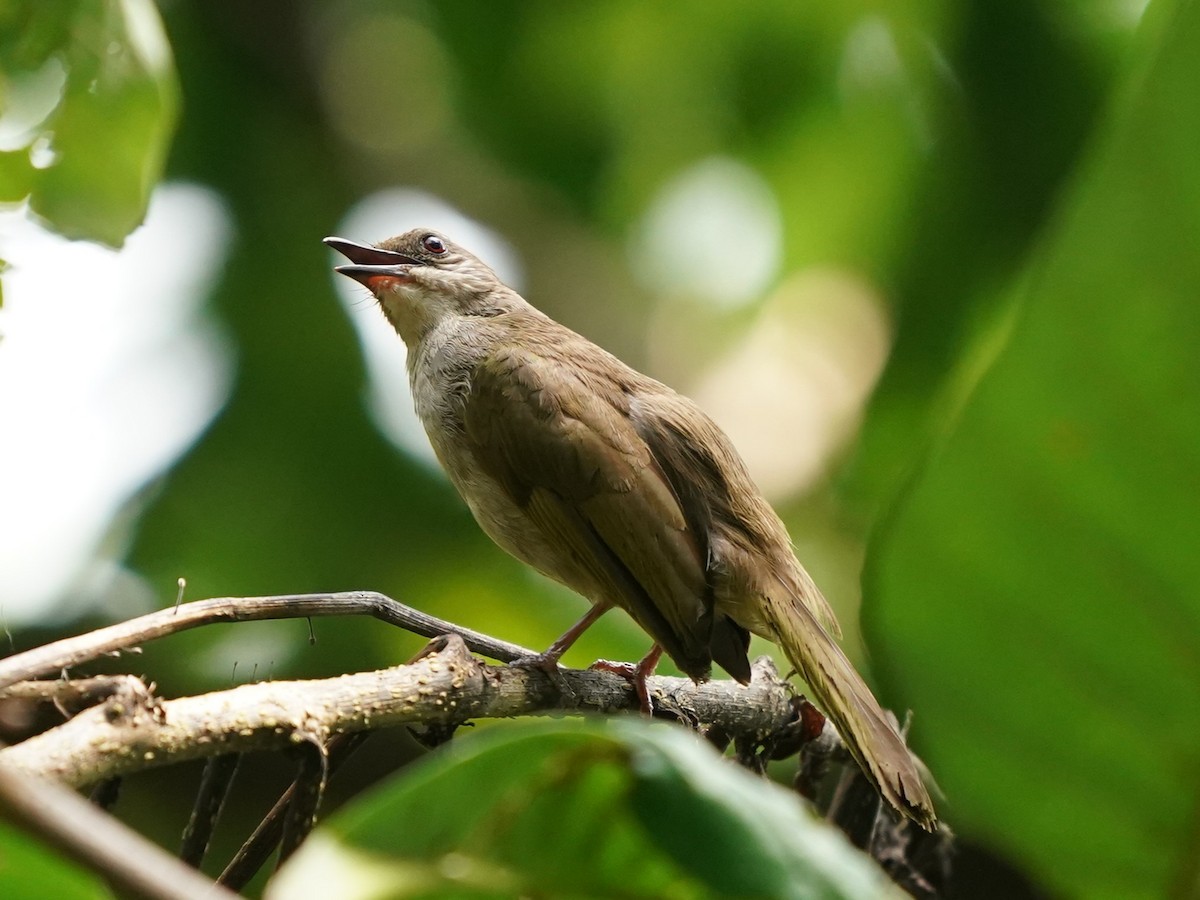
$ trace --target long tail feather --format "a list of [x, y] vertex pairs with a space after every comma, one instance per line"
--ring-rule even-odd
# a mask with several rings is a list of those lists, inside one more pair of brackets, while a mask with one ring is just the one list
[[843, 652], [807, 608], [789, 598], [781, 599], [767, 597], [764, 605], [767, 619], [787, 657], [813, 691], [818, 705], [835, 724], [847, 748], [890, 804], [925, 828], [931, 830], [937, 822], [931, 799], [923, 782], [916, 762], [898, 732]]

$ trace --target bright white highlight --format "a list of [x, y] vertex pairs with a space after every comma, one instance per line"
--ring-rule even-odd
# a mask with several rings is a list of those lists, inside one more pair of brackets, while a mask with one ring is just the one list
[[884, 315], [882, 301], [874, 287], [854, 275], [834, 269], [817, 269], [795, 274], [782, 282], [763, 306], [752, 326], [704, 374], [691, 395], [729, 434], [767, 498], [776, 503], [806, 491], [823, 476], [832, 458], [854, 436], [865, 404], [884, 366], [890, 347], [890, 327]]
[[766, 290], [779, 271], [782, 253], [782, 223], [774, 193], [764, 180], [748, 166], [728, 158], [710, 158], [688, 169], [663, 187], [634, 233], [629, 252], [635, 274], [656, 294], [694, 297], [720, 307], [737, 307], [757, 298]]
[[166, 185], [154, 193], [147, 220], [120, 252], [83, 242], [71, 242], [43, 231], [20, 211], [0, 213], [0, 239], [11, 267], [4, 275], [4, 306], [0, 311], [0, 597], [0, 614], [13, 624], [73, 613], [81, 603], [104, 595], [123, 574], [115, 560], [123, 549], [112, 533], [114, 520], [148, 481], [165, 470], [194, 441], [220, 408], [229, 393], [232, 364], [227, 342], [201, 309], [228, 242], [229, 218], [214, 194], [196, 186]]

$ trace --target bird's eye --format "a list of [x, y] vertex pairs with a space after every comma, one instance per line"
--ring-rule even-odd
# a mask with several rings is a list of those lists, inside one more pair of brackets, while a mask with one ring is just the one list
[[433, 254], [438, 255], [444, 254], [447, 248], [444, 241], [439, 236], [432, 234], [428, 234], [422, 240], [422, 245], [425, 250]]

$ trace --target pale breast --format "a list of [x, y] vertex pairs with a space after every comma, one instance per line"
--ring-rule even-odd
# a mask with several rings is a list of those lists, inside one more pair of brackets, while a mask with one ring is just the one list
[[447, 333], [430, 335], [416, 355], [410, 358], [410, 382], [416, 409], [440, 463], [482, 529], [503, 550], [549, 577], [587, 596], [595, 596], [592, 586], [561, 549], [548, 541], [497, 481], [483, 470], [463, 436], [463, 407], [468, 398], [470, 370], [474, 360], [460, 352], [449, 354], [447, 348], [470, 350], [471, 342], [451, 340], [453, 335], [447, 327]]

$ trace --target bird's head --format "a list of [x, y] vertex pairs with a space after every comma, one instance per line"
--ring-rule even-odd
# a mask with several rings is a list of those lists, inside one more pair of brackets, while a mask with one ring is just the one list
[[505, 288], [491, 268], [469, 252], [431, 229], [415, 229], [372, 246], [336, 237], [327, 237], [324, 242], [350, 260], [351, 264], [337, 266], [334, 270], [360, 282], [374, 294], [387, 318], [410, 346], [420, 340], [428, 330], [448, 316], [495, 315], [509, 305], [511, 292]]

